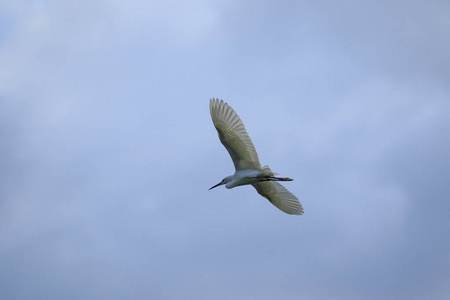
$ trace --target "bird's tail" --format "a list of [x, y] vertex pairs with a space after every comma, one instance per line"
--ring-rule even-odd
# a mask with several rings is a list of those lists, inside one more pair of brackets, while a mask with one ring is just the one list
[[272, 172], [269, 166], [268, 165], [264, 165], [266, 166], [263, 166], [261, 170], [265, 175], [270, 176], [274, 176], [279, 174], [277, 173]]
[[293, 179], [286, 177], [281, 177], [283, 178], [277, 177], [274, 176], [279, 174], [277, 173], [272, 172], [268, 165], [264, 166], [261, 170], [264, 174], [263, 177], [265, 177], [267, 181], [293, 181]]

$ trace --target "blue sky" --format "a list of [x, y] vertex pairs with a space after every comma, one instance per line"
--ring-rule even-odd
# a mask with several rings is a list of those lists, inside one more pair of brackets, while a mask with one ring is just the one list
[[[450, 242], [448, 238], [450, 200], [450, 102], [450, 5], [444, 1], [294, 1], [45, 1], [5, 1], [0, 2], [0, 261], [0, 293], [7, 299], [447, 299], [450, 294]], [[285, 186], [300, 199], [306, 213], [302, 216], [285, 215], [249, 187], [207, 189], [235, 171], [231, 159], [219, 141], [209, 115], [209, 98], [223, 98], [238, 112], [252, 138], [263, 165], [268, 164], [278, 174], [296, 179]]]

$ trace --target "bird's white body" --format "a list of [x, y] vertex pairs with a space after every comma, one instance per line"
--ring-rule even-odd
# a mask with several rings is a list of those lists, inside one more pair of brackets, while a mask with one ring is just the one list
[[227, 103], [214, 98], [210, 100], [210, 111], [213, 122], [218, 132], [219, 138], [229, 153], [235, 166], [236, 172], [232, 175], [226, 177], [218, 184], [210, 188], [211, 189], [223, 184], [229, 189], [239, 186], [251, 184], [256, 189], [258, 193], [266, 198], [273, 204], [285, 213], [299, 215], [303, 214], [303, 210], [302, 206], [296, 197], [277, 181], [293, 181], [289, 178], [274, 177], [274, 174], [268, 166], [261, 167], [257, 153], [253, 144], [245, 129], [244, 125], [235, 111], [227, 104]]
[[264, 176], [273, 176], [273, 174], [267, 174], [263, 171], [261, 170], [245, 169], [246, 170], [242, 170], [236, 171], [234, 175], [228, 176], [230, 177], [230, 181], [225, 184], [226, 188], [230, 189], [235, 187], [238, 186], [251, 184], [256, 183], [261, 181], [261, 178], [264, 178]]

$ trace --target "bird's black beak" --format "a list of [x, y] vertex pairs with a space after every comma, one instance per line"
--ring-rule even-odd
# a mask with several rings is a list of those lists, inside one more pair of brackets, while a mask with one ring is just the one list
[[223, 181], [215, 185], [208, 190], [210, 190], [221, 185], [222, 183], [223, 185]]

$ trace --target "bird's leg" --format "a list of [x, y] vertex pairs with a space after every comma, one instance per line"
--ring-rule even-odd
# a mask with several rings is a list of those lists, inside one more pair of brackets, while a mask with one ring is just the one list
[[283, 178], [271, 176], [263, 176], [263, 180], [261, 181], [293, 181], [293, 179], [286, 177], [281, 177]]

